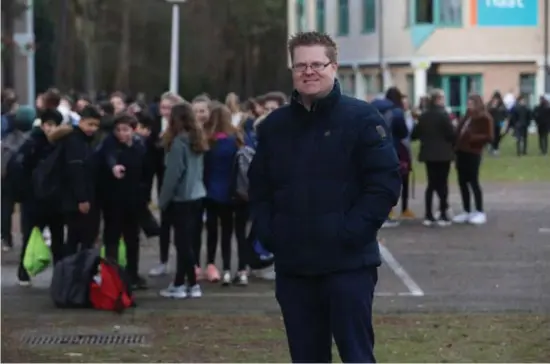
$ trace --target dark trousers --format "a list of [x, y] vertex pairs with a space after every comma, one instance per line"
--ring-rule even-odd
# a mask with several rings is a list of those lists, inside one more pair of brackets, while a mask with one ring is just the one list
[[[193, 249], [195, 256], [196, 260], [195, 265], [199, 268], [201, 265], [202, 241], [202, 234], [204, 226], [203, 219], [205, 210], [204, 203], [203, 199], [201, 199], [201, 206], [199, 210], [197, 210], [197, 228], [195, 232], [195, 236], [193, 238]], [[215, 251], [215, 246], [214, 249]]]
[[140, 217], [140, 226], [147, 238], [155, 237], [160, 235], [160, 227], [156, 219], [148, 207], [144, 206], [141, 210]]
[[516, 144], [516, 148], [517, 156], [525, 155], [527, 154], [528, 140], [528, 130], [527, 126], [520, 126], [515, 129]]
[[408, 208], [410, 183], [410, 173], [405, 173], [407, 174], [402, 174], [402, 185], [401, 196], [402, 212], [404, 212], [409, 209]]
[[139, 252], [140, 210], [135, 208], [125, 207], [110, 207], [104, 209], [103, 217], [104, 217], [104, 241], [106, 256], [118, 262], [118, 248], [120, 239], [123, 238], [126, 246], [126, 259], [127, 263], [126, 270], [131, 279], [137, 279], [139, 270]]
[[199, 211], [201, 211], [201, 200], [184, 202], [172, 202], [170, 206], [166, 209], [166, 214], [170, 215], [172, 221], [177, 222], [173, 225], [174, 229], [174, 240], [177, 254], [176, 269], [176, 273], [174, 281], [174, 286], [180, 286], [186, 283], [190, 286], [196, 285], [195, 265], [196, 261], [195, 253], [193, 250], [193, 242], [196, 235], [196, 230], [199, 229]]
[[442, 216], [446, 216], [447, 211], [449, 206], [448, 201], [449, 188], [448, 187], [448, 179], [451, 161], [444, 161], [442, 162], [426, 162], [427, 185], [425, 193], [425, 217], [428, 219], [433, 219], [433, 197], [434, 191], [438, 195], [440, 202], [439, 209]]
[[539, 128], [538, 132], [539, 140], [539, 146], [541, 154], [545, 155], [548, 154], [548, 148], [549, 132], [548, 130], [542, 129]]
[[1, 193], [1, 238], [4, 242], [10, 246], [13, 244], [12, 227], [12, 218], [14, 210], [15, 202], [9, 191], [9, 189], [5, 186], [6, 182], [2, 180]]
[[494, 135], [491, 145], [493, 151], [498, 151], [499, 149], [500, 144], [501, 140], [501, 127], [498, 120], [497, 122], [495, 119], [494, 124]]
[[477, 211], [482, 212], [483, 210], [483, 199], [482, 192], [479, 180], [479, 172], [481, 161], [481, 155], [477, 154], [460, 151], [456, 152], [456, 159], [455, 163], [460, 191], [462, 200], [463, 208], [465, 212], [471, 212], [470, 187], [474, 196], [475, 205]]
[[71, 255], [83, 250], [92, 248], [94, 245], [96, 237], [95, 233], [97, 230], [97, 210], [92, 210], [93, 208], [86, 214], [83, 214], [79, 212], [73, 212], [65, 215], [65, 222], [67, 226], [66, 254]]
[[238, 255], [238, 271], [242, 271], [246, 270], [247, 261], [246, 254], [247, 234], [246, 229], [249, 217], [249, 211], [248, 204], [243, 202], [238, 204], [234, 205], [234, 225], [235, 235], [237, 243]]
[[221, 246], [223, 270], [231, 270], [231, 258], [232, 248], [231, 243], [234, 225], [233, 218], [233, 206], [229, 203], [222, 203], [214, 201], [210, 199], [206, 199], [205, 204], [207, 216], [206, 226], [207, 230], [207, 246], [208, 250], [207, 255], [207, 260], [208, 264], [214, 264], [218, 240], [218, 226], [221, 226]]
[[373, 267], [321, 276], [311, 276], [307, 277], [289, 276], [278, 272], [276, 279], [276, 297], [282, 312], [292, 361], [299, 363], [329, 363], [332, 359], [332, 336], [336, 344], [343, 363], [374, 363], [374, 335], [372, 321], [372, 310], [374, 290], [377, 282], [377, 268]]
[[47, 212], [43, 212], [37, 211], [24, 202], [21, 206], [21, 222], [22, 244], [20, 259], [20, 267], [23, 267], [23, 260], [26, 248], [33, 229], [34, 227], [38, 227], [42, 232], [46, 225], [49, 229], [51, 234], [51, 251], [54, 264], [61, 260], [64, 256], [64, 219], [62, 214], [51, 211]]

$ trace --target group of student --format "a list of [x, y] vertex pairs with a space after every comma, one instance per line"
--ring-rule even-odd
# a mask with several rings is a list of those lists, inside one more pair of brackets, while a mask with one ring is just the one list
[[[436, 89], [423, 99], [419, 109], [411, 108], [406, 97], [396, 88], [390, 88], [384, 97], [372, 101], [388, 123], [392, 132], [395, 148], [400, 161], [403, 184], [401, 200], [402, 208], [401, 219], [415, 218], [414, 214], [408, 207], [409, 192], [412, 167], [411, 141], [419, 140], [419, 151], [418, 160], [425, 164], [427, 185], [424, 197], [425, 209], [423, 224], [427, 226], [447, 226], [453, 223], [469, 223], [477, 225], [486, 224], [487, 218], [483, 204], [483, 195], [479, 178], [479, 173], [484, 150], [488, 148], [492, 155], [498, 155], [501, 138], [512, 130], [515, 137], [518, 156], [526, 155], [528, 129], [532, 122], [536, 124], [539, 137], [540, 152], [545, 156], [548, 152], [548, 137], [550, 130], [550, 101], [542, 95], [538, 105], [532, 110], [528, 107], [525, 96], [518, 97], [512, 105], [506, 106], [497, 91], [486, 106], [480, 95], [473, 94], [469, 96], [466, 113], [457, 119], [445, 104], [446, 97], [442, 90]], [[448, 180], [451, 166], [453, 161], [456, 169], [463, 211], [453, 217], [449, 216], [450, 211], [448, 198], [449, 192]], [[400, 224], [393, 212], [383, 227], [394, 227]], [[433, 193], [438, 195], [440, 201], [438, 211], [433, 213]]]
[[[9, 127], [2, 139], [2, 172], [2, 239], [4, 250], [12, 248], [11, 218], [15, 201], [20, 203], [22, 240], [21, 261], [18, 271], [20, 285], [30, 285], [30, 278], [22, 263], [26, 245], [34, 227], [48, 228], [51, 236], [51, 250], [54, 264], [69, 255], [95, 246], [100, 236], [108, 258], [117, 259], [121, 237], [126, 247], [126, 270], [133, 289], [143, 289], [148, 286], [139, 269], [141, 229], [149, 237], [159, 236], [159, 264], [149, 272], [150, 277], [167, 274], [171, 232], [176, 250], [176, 270], [173, 282], [159, 293], [163, 296], [176, 298], [201, 297], [202, 293], [198, 280], [204, 279], [225, 284], [247, 285], [251, 248], [255, 241], [253, 230], [247, 231], [249, 217], [246, 193], [238, 193], [236, 156], [245, 155], [244, 150], [253, 155], [256, 141], [256, 127], [270, 111], [286, 103], [285, 94], [274, 92], [241, 104], [236, 94], [229, 94], [224, 103], [212, 100], [206, 95], [199, 95], [191, 103], [168, 91], [153, 106], [138, 102], [128, 103], [123, 93], [115, 93], [107, 100], [93, 104], [84, 98], [72, 103], [53, 88], [38, 97], [36, 107], [19, 106], [14, 112]], [[160, 225], [150, 211], [151, 193], [156, 176]], [[203, 221], [206, 226], [206, 270], [200, 269]], [[236, 237], [238, 254], [237, 272], [231, 272], [233, 233]], [[219, 230], [223, 270], [219, 272], [215, 264]]]

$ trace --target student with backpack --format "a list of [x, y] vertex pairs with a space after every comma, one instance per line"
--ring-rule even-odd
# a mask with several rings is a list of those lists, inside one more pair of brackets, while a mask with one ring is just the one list
[[[232, 283], [231, 267], [232, 241], [233, 230], [236, 230], [238, 250], [242, 252], [242, 246], [246, 243], [245, 228], [247, 219], [246, 210], [241, 206], [235, 204], [233, 200], [232, 182], [234, 161], [236, 153], [244, 144], [244, 139], [240, 132], [232, 125], [231, 112], [228, 107], [222, 104], [216, 104], [212, 109], [210, 118], [205, 127], [209, 139], [210, 149], [205, 156], [205, 174], [204, 178], [207, 192], [205, 203], [207, 215], [206, 227], [207, 231], [208, 263], [208, 274], [212, 270], [217, 272], [214, 263], [218, 241], [218, 229], [221, 224], [221, 242], [223, 273], [221, 279], [224, 286]], [[237, 283], [245, 285], [247, 281], [246, 266], [246, 260], [239, 259], [238, 270], [235, 278]], [[237, 227], [234, 223], [234, 218], [240, 223]]]
[[[73, 254], [82, 249], [91, 248], [96, 240], [93, 232], [95, 228], [95, 214], [90, 210], [97, 208], [95, 199], [96, 189], [96, 165], [93, 150], [93, 143], [94, 135], [99, 128], [101, 116], [97, 109], [92, 106], [86, 106], [81, 113], [81, 118], [76, 126], [64, 124], [59, 127], [48, 136], [50, 141], [59, 148], [57, 154], [51, 154], [57, 157], [50, 170], [41, 171], [37, 177], [37, 181], [51, 179], [51, 184], [58, 184], [58, 197], [63, 210], [68, 230], [67, 234], [66, 249], [67, 254]], [[54, 174], [55, 168], [63, 172]]]
[[146, 172], [144, 166], [146, 149], [140, 138], [134, 132], [137, 122], [135, 117], [125, 112], [114, 116], [114, 132], [103, 141], [98, 152], [103, 157], [99, 169], [99, 183], [101, 187], [99, 202], [102, 208], [104, 221], [104, 243], [107, 257], [118, 262], [119, 241], [122, 236], [126, 246], [127, 273], [133, 289], [146, 289], [146, 281], [139, 274], [139, 235], [142, 212], [146, 205], [145, 191], [147, 187]]
[[18, 183], [22, 195], [21, 212], [22, 247], [18, 275], [20, 285], [30, 285], [30, 278], [23, 266], [23, 260], [26, 248], [33, 228], [37, 227], [41, 230], [48, 226], [51, 236], [51, 248], [54, 265], [63, 258], [64, 228], [64, 219], [58, 201], [44, 198], [34, 191], [33, 174], [39, 164], [51, 154], [55, 147], [49, 142], [48, 137], [62, 122], [63, 118], [60, 112], [54, 109], [49, 109], [42, 112], [40, 116], [40, 126], [32, 130], [29, 137], [21, 147], [17, 155], [18, 167], [21, 171]]
[[163, 137], [163, 142], [166, 149], [165, 172], [159, 200], [159, 206], [174, 228], [174, 240], [177, 254], [176, 259], [176, 273], [173, 282], [165, 289], [160, 292], [160, 296], [172, 298], [198, 298], [202, 296], [202, 292], [197, 280], [195, 269], [196, 258], [193, 249], [193, 241], [200, 224], [200, 215], [202, 200], [207, 194], [202, 180], [203, 176], [203, 155], [209, 148], [207, 140], [202, 127], [195, 118], [191, 105], [187, 103], [173, 105], [167, 129]]
[[31, 130], [36, 114], [34, 108], [26, 106], [20, 106], [15, 114], [11, 130], [3, 137], [0, 145], [1, 147], [1, 232], [2, 246], [4, 250], [8, 250], [12, 248], [13, 244], [12, 229], [12, 217], [15, 203], [18, 199], [15, 192], [18, 188], [18, 182], [14, 173], [10, 173], [11, 164], [15, 162], [17, 153], [19, 149], [24, 143], [28, 136], [28, 132]]

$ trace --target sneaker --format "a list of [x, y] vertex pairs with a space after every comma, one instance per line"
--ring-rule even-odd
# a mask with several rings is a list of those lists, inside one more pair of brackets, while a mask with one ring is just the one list
[[233, 281], [234, 284], [240, 286], [247, 286], [248, 284], [248, 276], [246, 271], [239, 271], [235, 277]]
[[471, 214], [470, 217], [468, 221], [470, 224], [479, 225], [485, 224], [487, 221], [487, 217], [485, 213], [483, 212], [475, 212]]
[[276, 279], [276, 275], [274, 267], [274, 265], [271, 266], [261, 270], [257, 270], [250, 272], [256, 277], [265, 280], [272, 281]]
[[391, 218], [389, 218], [383, 223], [382, 228], [391, 228], [398, 227], [399, 225], [399, 221], [396, 220]]
[[198, 266], [195, 266], [195, 272], [196, 278], [198, 281], [203, 279], [204, 277], [202, 269]]
[[18, 284], [23, 287], [27, 287], [31, 285], [31, 281], [30, 277], [28, 273], [23, 267], [19, 267], [17, 275], [18, 279]]
[[429, 227], [433, 226], [436, 222], [437, 221], [433, 218], [425, 218], [422, 223], [424, 226]]
[[219, 281], [220, 279], [220, 275], [218, 270], [214, 264], [208, 264], [206, 272], [207, 278], [209, 281], [214, 283]]
[[168, 298], [172, 298], [181, 299], [187, 298], [188, 294], [188, 290], [186, 285], [174, 286], [172, 282], [168, 287], [169, 288], [164, 289], [159, 292], [160, 296]]
[[230, 271], [224, 271], [222, 278], [222, 284], [223, 286], [227, 286], [231, 284], [231, 280], [232, 280]]
[[439, 227], [447, 227], [451, 225], [453, 223], [445, 216], [441, 217], [436, 221], [436, 222]]
[[42, 232], [42, 234], [45, 244], [49, 247], [51, 247], [51, 232], [49, 228], [50, 227], [45, 227]]
[[463, 212], [463, 213], [457, 215], [453, 217], [452, 222], [460, 224], [463, 224], [468, 222], [470, 218], [471, 214], [472, 213], [467, 212]]
[[404, 210], [400, 216], [400, 219], [408, 220], [417, 218], [416, 217], [415, 214], [410, 209], [406, 209], [405, 212]]
[[162, 263], [157, 266], [153, 268], [149, 271], [149, 276], [152, 277], [156, 277], [168, 274], [168, 268], [166, 263]]
[[202, 292], [201, 287], [197, 284], [195, 284], [195, 285], [189, 288], [188, 295], [192, 298], [201, 298], [202, 296]]
[[147, 283], [147, 282], [143, 277], [139, 276], [136, 277], [136, 278], [132, 280], [132, 290], [144, 290], [148, 288]]

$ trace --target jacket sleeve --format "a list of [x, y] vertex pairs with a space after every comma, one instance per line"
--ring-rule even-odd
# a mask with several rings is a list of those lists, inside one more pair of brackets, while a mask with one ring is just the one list
[[265, 129], [266, 123], [259, 127], [257, 135], [258, 141], [256, 152], [248, 170], [249, 186], [249, 201], [255, 228], [255, 232], [262, 243], [269, 251], [273, 252], [271, 225], [273, 204], [272, 205], [273, 191], [268, 171], [269, 162], [268, 155], [268, 146], [265, 140], [266, 136]]
[[91, 182], [86, 180], [86, 173], [84, 167], [86, 155], [86, 147], [76, 138], [70, 135], [64, 140], [65, 146], [65, 159], [68, 171], [68, 188], [72, 190], [77, 202], [77, 203], [90, 202], [91, 199], [86, 186]]
[[159, 198], [159, 207], [162, 211], [166, 209], [176, 194], [178, 184], [186, 170], [185, 159], [186, 161], [185, 155], [186, 151], [182, 143], [176, 139], [173, 142], [166, 156], [166, 166], [162, 185]]
[[361, 192], [355, 203], [347, 213], [344, 220], [343, 235], [344, 242], [354, 245], [363, 245], [376, 242], [377, 232], [388, 217], [391, 210], [397, 203], [400, 195], [402, 179], [399, 170], [399, 162], [391, 140], [387, 135], [389, 131], [382, 117], [377, 113], [367, 117], [362, 123], [354, 153], [355, 165], [358, 170]]
[[487, 114], [487, 115], [482, 116], [481, 120], [485, 126], [483, 132], [477, 133], [470, 133], [470, 141], [474, 143], [486, 143], [491, 142], [494, 138], [494, 133], [493, 120], [491, 116]]
[[108, 170], [108, 173], [112, 173], [113, 167], [117, 165], [118, 160], [117, 159], [116, 146], [112, 137], [112, 136], [108, 135], [103, 141], [100, 146], [98, 151], [104, 163]]
[[445, 113], [442, 116], [442, 120], [443, 135], [446, 140], [451, 143], [455, 141], [456, 140], [456, 136], [455, 129], [452, 123], [452, 121], [449, 114]]

